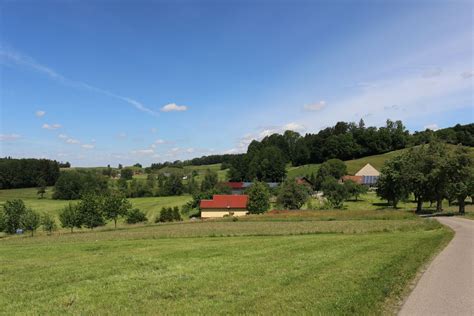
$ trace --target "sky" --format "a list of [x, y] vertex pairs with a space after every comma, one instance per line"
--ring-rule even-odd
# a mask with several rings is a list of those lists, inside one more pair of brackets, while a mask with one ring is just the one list
[[410, 131], [441, 128], [474, 122], [473, 2], [467, 1], [363, 1], [349, 0], [327, 1], [145, 1], [16, 1], [0, 0], [0, 156], [47, 158], [71, 162], [73, 166], [96, 166], [173, 161], [213, 154], [245, 152], [251, 140], [289, 129], [305, 134], [316, 132], [339, 121], [359, 121], [362, 117], [368, 126], [384, 126], [386, 119], [401, 120]]

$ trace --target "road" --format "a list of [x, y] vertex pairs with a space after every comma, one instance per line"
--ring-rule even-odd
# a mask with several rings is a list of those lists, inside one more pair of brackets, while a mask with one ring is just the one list
[[474, 221], [457, 217], [439, 217], [438, 220], [443, 224], [452, 228], [455, 232], [455, 236], [445, 249], [434, 259], [422, 276], [415, 288], [401, 308], [399, 315], [474, 315]]

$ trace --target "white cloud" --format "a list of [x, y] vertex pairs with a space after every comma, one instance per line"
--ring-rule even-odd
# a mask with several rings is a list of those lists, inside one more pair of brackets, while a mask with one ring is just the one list
[[39, 110], [35, 112], [36, 117], [43, 117], [46, 113], [45, 111]]
[[66, 139], [66, 143], [71, 144], [79, 144], [80, 142], [79, 140], [71, 138], [67, 138], [69, 139]]
[[158, 139], [153, 143], [158, 144], [164, 144], [165, 142], [166, 141], [162, 139]]
[[44, 129], [53, 130], [58, 129], [62, 127], [60, 124], [53, 124], [51, 125], [46, 123], [42, 125], [43, 130]]
[[187, 148], [186, 151], [188, 153], [194, 153], [195, 151], [195, 149], [193, 148]]
[[283, 131], [290, 130], [298, 132], [299, 131], [304, 131], [305, 129], [306, 128], [302, 125], [294, 122], [292, 122], [283, 126]]
[[169, 103], [171, 104], [167, 104], [161, 108], [162, 113], [163, 112], [180, 111], [185, 111], [189, 108], [187, 106], [183, 105], [178, 105], [174, 103]]
[[60, 134], [57, 136], [61, 139], [66, 139], [69, 137], [65, 134]]
[[81, 145], [82, 148], [87, 149], [91, 149], [95, 148], [95, 145], [91, 144], [85, 144]]
[[17, 134], [0, 134], [0, 141], [14, 141], [19, 139], [20, 137], [21, 139], [21, 135]]
[[326, 106], [326, 102], [323, 100], [320, 101], [316, 103], [304, 105], [304, 107], [303, 107], [305, 111], [317, 111], [321, 110]]
[[425, 126], [424, 127], [425, 131], [427, 129], [433, 130], [431, 131], [435, 131], [439, 129], [438, 125], [434, 123], [433, 124], [429, 124]]

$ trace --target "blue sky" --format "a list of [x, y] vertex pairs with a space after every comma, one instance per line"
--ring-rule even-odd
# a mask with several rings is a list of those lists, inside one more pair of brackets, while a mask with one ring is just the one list
[[89, 166], [143, 163], [190, 158], [208, 154], [243, 152], [250, 140], [291, 128], [301, 133], [317, 131], [338, 121], [358, 121], [361, 117], [370, 125], [382, 126], [387, 118], [401, 119], [411, 131], [473, 122], [473, 3], [468, 1], [340, 1], [169, 1], [0, 1], [0, 103], [1, 107], [0, 152], [2, 156], [25, 157], [44, 157], [70, 162], [76, 166]]

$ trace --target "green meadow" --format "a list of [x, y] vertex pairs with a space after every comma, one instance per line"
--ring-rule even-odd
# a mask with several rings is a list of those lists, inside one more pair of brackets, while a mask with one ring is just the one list
[[451, 239], [452, 232], [430, 219], [421, 219], [406, 211], [383, 212], [373, 211], [329, 211], [331, 218], [327, 218], [324, 211], [295, 211], [292, 217], [279, 213], [247, 217], [238, 221], [224, 220], [158, 224], [69, 233], [62, 231], [49, 236], [43, 233], [36, 237], [14, 236], [0, 239], [0, 304], [5, 314], [213, 314], [382, 314], [395, 311], [409, 284], [423, 265]]

